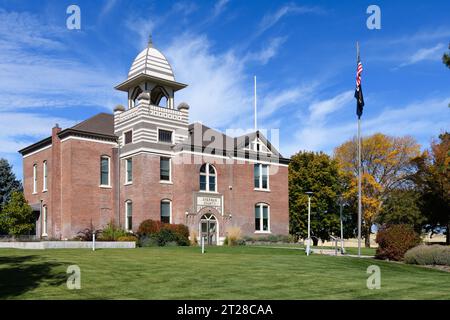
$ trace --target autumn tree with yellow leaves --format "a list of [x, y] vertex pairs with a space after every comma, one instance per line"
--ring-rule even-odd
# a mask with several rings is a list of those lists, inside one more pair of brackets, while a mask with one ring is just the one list
[[[370, 248], [370, 240], [371, 228], [382, 208], [383, 201], [389, 197], [390, 193], [400, 187], [404, 187], [411, 182], [407, 179], [411, 174], [414, 169], [411, 160], [420, 155], [420, 145], [411, 136], [397, 137], [388, 136], [377, 132], [376, 134], [363, 138], [361, 143], [362, 189], [362, 234], [365, 240], [365, 246]], [[350, 180], [350, 184], [344, 196], [353, 209], [356, 215], [357, 211], [358, 179], [357, 139], [353, 138], [339, 146], [334, 151], [334, 158], [338, 163], [341, 173]]]

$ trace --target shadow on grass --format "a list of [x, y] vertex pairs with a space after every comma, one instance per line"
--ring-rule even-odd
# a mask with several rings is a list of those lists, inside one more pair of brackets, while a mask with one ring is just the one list
[[39, 286], [44, 282], [48, 285], [53, 286], [59, 286], [66, 282], [67, 276], [65, 273], [59, 272], [53, 269], [64, 264], [60, 263], [45, 261], [41, 257], [34, 255], [26, 255], [28, 256], [12, 257], [0, 257], [0, 299], [14, 298]]

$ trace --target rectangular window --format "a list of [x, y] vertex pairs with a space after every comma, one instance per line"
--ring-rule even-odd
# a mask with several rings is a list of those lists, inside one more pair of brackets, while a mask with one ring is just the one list
[[33, 166], [33, 193], [37, 193], [37, 166], [35, 163]]
[[255, 164], [254, 167], [254, 187], [256, 188], [260, 188], [260, 166], [259, 164]]
[[257, 205], [255, 207], [255, 229], [256, 231], [260, 231], [261, 221], [261, 216], [260, 207], [261, 206]]
[[42, 236], [47, 236], [47, 214], [48, 216], [47, 206], [43, 206], [43, 210], [42, 223]]
[[127, 144], [132, 143], [132, 132], [131, 130], [124, 133], [124, 144]]
[[131, 183], [133, 178], [132, 173], [132, 158], [128, 158], [130, 159], [126, 159], [126, 183]]
[[172, 143], [172, 131], [160, 129], [158, 131], [158, 140], [159, 142]]
[[170, 201], [161, 201], [161, 222], [165, 223], [169, 223], [171, 222], [170, 219], [171, 214], [170, 213], [171, 209], [171, 205]]
[[170, 158], [162, 157], [160, 159], [160, 180], [165, 181], [171, 181], [170, 166]]
[[268, 231], [269, 216], [268, 213], [268, 206], [264, 205], [263, 204], [262, 209], [263, 214], [262, 219], [263, 219], [262, 224], [263, 222], [262, 229], [264, 231]]
[[126, 203], [126, 230], [131, 231], [132, 229], [132, 203], [133, 202], [129, 201], [127, 202]]
[[200, 175], [200, 190], [205, 191], [206, 191], [207, 183], [206, 181], [207, 179], [206, 175]]
[[100, 179], [100, 184], [103, 186], [109, 186], [109, 173], [110, 167], [109, 169], [110, 164], [110, 160], [109, 157], [101, 157], [100, 172], [101, 170]]
[[43, 164], [43, 191], [47, 191], [47, 161], [44, 161]]
[[264, 189], [268, 190], [269, 188], [269, 166], [264, 164], [255, 164], [254, 167], [254, 188], [260, 189]]

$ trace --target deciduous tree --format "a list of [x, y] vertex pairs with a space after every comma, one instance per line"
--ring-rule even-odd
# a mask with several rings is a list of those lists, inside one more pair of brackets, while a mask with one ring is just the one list
[[318, 238], [325, 240], [329, 240], [331, 234], [339, 232], [339, 215], [338, 198], [342, 187], [340, 182], [337, 163], [327, 155], [323, 153], [304, 152], [300, 152], [291, 157], [291, 161], [289, 165], [289, 187], [290, 209], [290, 233], [305, 239], [307, 235], [308, 198], [305, 192], [310, 191], [314, 192], [311, 198], [311, 232], [315, 244], [317, 244]]
[[417, 190], [421, 193], [421, 209], [426, 219], [424, 228], [435, 233], [445, 228], [446, 238], [446, 243], [450, 245], [450, 237], [449, 233], [450, 227], [450, 133], [447, 132], [439, 136], [439, 141], [433, 141], [431, 145], [431, 151], [426, 151], [420, 156], [414, 159], [413, 162], [417, 170], [411, 177], [416, 186]]
[[[370, 248], [370, 240], [371, 228], [382, 208], [383, 202], [393, 190], [399, 187], [404, 186], [408, 183], [407, 177], [411, 174], [414, 166], [411, 164], [411, 160], [420, 154], [420, 147], [413, 138], [408, 136], [402, 137], [392, 137], [379, 133], [363, 138], [361, 143], [362, 187], [362, 232], [365, 239], [365, 246]], [[357, 214], [357, 202], [358, 186], [357, 182], [358, 174], [357, 151], [357, 139], [353, 138], [336, 148], [334, 153], [334, 157], [338, 163], [342, 175], [346, 176], [351, 181], [350, 186], [345, 195], [351, 206], [355, 214]]]

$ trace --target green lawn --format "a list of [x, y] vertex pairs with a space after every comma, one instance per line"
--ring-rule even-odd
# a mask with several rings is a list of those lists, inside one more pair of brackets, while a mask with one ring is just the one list
[[[210, 247], [203, 256], [197, 247], [176, 247], [98, 250], [94, 252], [86, 249], [36, 250], [0, 249], [0, 299], [450, 299], [450, 273], [416, 266], [365, 259], [316, 255], [306, 256], [303, 251], [278, 248], [246, 247]], [[66, 268], [74, 263], [81, 268], [81, 290], [68, 290], [66, 286]], [[366, 269], [371, 263], [381, 267], [381, 290], [366, 289]]]

